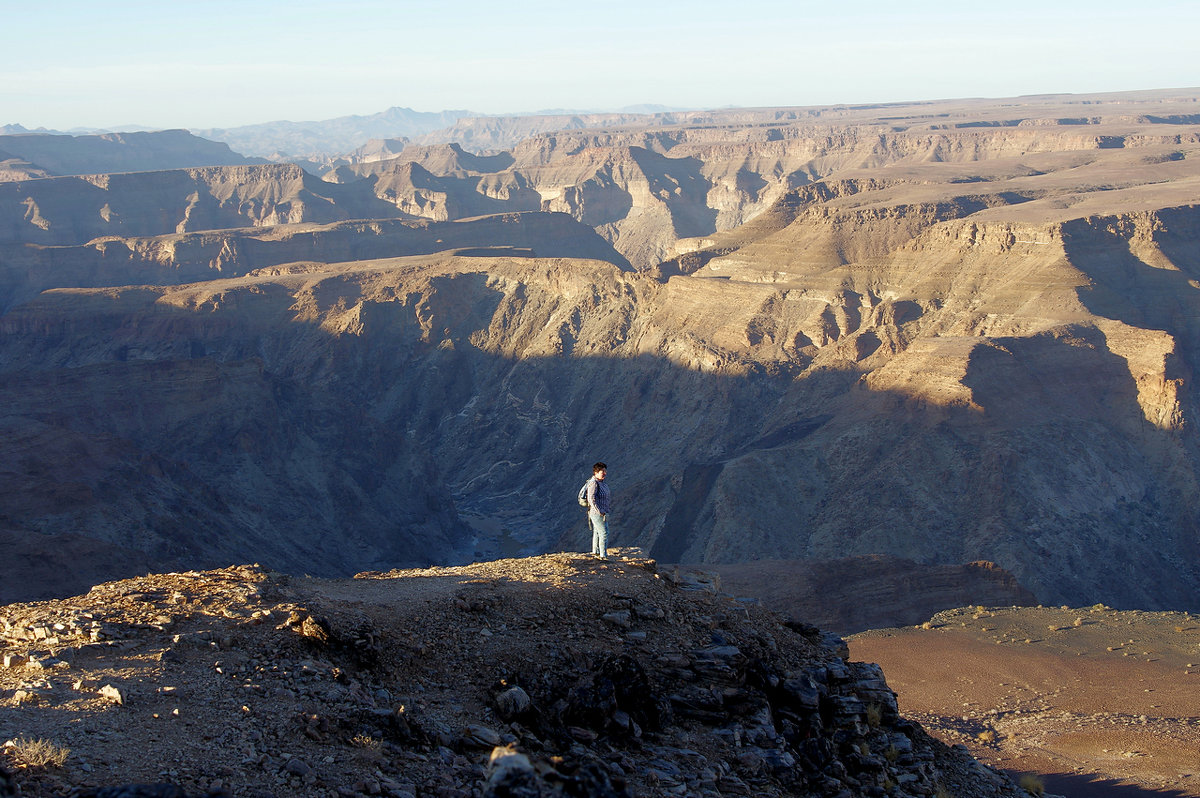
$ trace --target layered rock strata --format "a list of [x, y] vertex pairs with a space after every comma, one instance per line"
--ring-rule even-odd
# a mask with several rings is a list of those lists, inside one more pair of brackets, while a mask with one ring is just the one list
[[[919, 108], [891, 120], [570, 132], [529, 141], [505, 155], [425, 146], [403, 161], [359, 165], [331, 184], [282, 166], [12, 182], [4, 188], [0, 369], [6, 437], [0, 460], [5, 541], [17, 551], [84, 538], [110, 546], [105, 562], [133, 549], [162, 564], [258, 559], [277, 568], [328, 572], [585, 545], [586, 532], [572, 498], [594, 460], [609, 461], [618, 502], [613, 539], [644, 546], [661, 560], [691, 563], [890, 554], [928, 565], [992, 560], [1048, 603], [1190, 607], [1198, 589], [1195, 401], [1199, 147], [1195, 119], [1174, 112], [1088, 119], [936, 115]], [[396, 203], [421, 196], [445, 213], [532, 208], [459, 221], [410, 220]], [[750, 164], [725, 230], [711, 185], [735, 163]], [[308, 221], [275, 225], [298, 208]], [[654, 263], [668, 245], [683, 254]], [[354, 219], [383, 209], [392, 219]]]

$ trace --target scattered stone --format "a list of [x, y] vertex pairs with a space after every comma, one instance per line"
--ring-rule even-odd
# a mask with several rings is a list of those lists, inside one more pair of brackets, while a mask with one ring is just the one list
[[322, 645], [328, 645], [332, 639], [332, 633], [328, 621], [323, 617], [305, 614], [295, 628], [299, 634]]
[[633, 611], [639, 619], [646, 620], [663, 620], [666, 616], [665, 611], [660, 607], [648, 605], [635, 605]]
[[495, 700], [497, 712], [503, 720], [512, 720], [529, 711], [532, 705], [532, 700], [526, 691], [519, 686], [513, 686], [500, 693]]
[[126, 695], [121, 689], [111, 684], [105, 684], [98, 691], [100, 696], [118, 705], [124, 705], [126, 702]]
[[[129, 785], [117, 787], [105, 787], [76, 790], [71, 793], [71, 798], [189, 798], [185, 791], [176, 785], [175, 784]], [[215, 794], [209, 793], [210, 798], [214, 796], [229, 796], [228, 792], [223, 790]]]
[[575, 740], [582, 743], [591, 743], [596, 741], [599, 735], [592, 730], [576, 726], [570, 726], [567, 730], [571, 737]]
[[606, 622], [620, 628], [627, 629], [632, 627], [632, 616], [630, 610], [620, 610], [603, 614], [602, 619]]
[[37, 703], [40, 699], [40, 695], [34, 691], [22, 689], [14, 690], [13, 699], [16, 704], [32, 704]]
[[476, 724], [471, 724], [464, 729], [463, 738], [464, 742], [472, 746], [482, 748], [494, 748], [501, 745], [502, 741], [499, 734], [494, 730], [488, 727]]
[[528, 757], [511, 747], [498, 747], [493, 749], [489, 759], [487, 784], [484, 793], [485, 798], [537, 798], [543, 795], [542, 783]]
[[665, 575], [668, 581], [680, 589], [707, 593], [715, 595], [720, 592], [721, 579], [719, 573], [714, 571], [698, 570], [686, 570], [676, 566]]
[[31, 656], [25, 666], [32, 670], [48, 670], [60, 667], [69, 667], [69, 665], [56, 657], [49, 655]]
[[[143, 767], [158, 778], [217, 795], [234, 785], [247, 798], [287, 795], [496, 798], [687, 796], [814, 794], [878, 796], [890, 781], [894, 798], [935, 795], [941, 764], [934, 764], [935, 744], [889, 711], [894, 697], [876, 668], [844, 662], [821, 632], [799, 635], [761, 608], [738, 606], [721, 595], [680, 591], [645, 570], [576, 568], [573, 555], [559, 554], [499, 564], [477, 563], [468, 577], [447, 568], [453, 586], [438, 594], [440, 568], [388, 584], [389, 575], [363, 576], [364, 584], [293, 579], [288, 603], [273, 604], [273, 624], [241, 625], [249, 611], [215, 584], [184, 588], [189, 580], [216, 580], [222, 571], [136, 579], [140, 610], [129, 610], [129, 599], [101, 586], [90, 600], [105, 608], [95, 616], [126, 637], [127, 647], [101, 644], [81, 657], [76, 691], [55, 697], [55, 705], [87, 700], [77, 692], [90, 683], [109, 701], [127, 703], [126, 690], [145, 681], [145, 723], [126, 712], [97, 713], [94, 726], [60, 742], [79, 745], [96, 768], [72, 770], [73, 783], [113, 771], [105, 756], [126, 768]], [[167, 670], [157, 660], [167, 636], [152, 627], [176, 584], [181, 598]], [[195, 734], [213, 758], [193, 763], [172, 746]], [[506, 574], [505, 568], [527, 568], [537, 576], [481, 578], [477, 572]], [[598, 615], [613, 616], [602, 623], [627, 630], [618, 636], [597, 628]], [[993, 792], [989, 776], [988, 796], [1014, 796], [1001, 781]], [[70, 786], [30, 795], [66, 795]], [[0, 671], [15, 683], [20, 671]], [[703, 755], [689, 747], [703, 739]], [[481, 752], [493, 753], [485, 769]]]

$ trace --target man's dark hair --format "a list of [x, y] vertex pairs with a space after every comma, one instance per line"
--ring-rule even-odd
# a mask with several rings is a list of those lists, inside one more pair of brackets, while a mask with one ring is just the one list
[[596, 462], [593, 467], [593, 473], [597, 473], [601, 470], [606, 470], [607, 468], [606, 464], [602, 462]]

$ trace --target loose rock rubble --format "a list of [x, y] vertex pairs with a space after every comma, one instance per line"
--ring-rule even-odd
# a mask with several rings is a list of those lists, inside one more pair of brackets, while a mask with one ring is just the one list
[[151, 576], [102, 585], [79, 598], [0, 607], [5, 665], [0, 671], [0, 728], [20, 739], [44, 739], [71, 750], [62, 768], [30, 766], [12, 744], [3, 759], [15, 775], [0, 774], [0, 795], [49, 796], [365, 796], [463, 798], [514, 796], [995, 796], [1025, 795], [1005, 777], [944, 746], [899, 716], [894, 695], [875, 665], [848, 662], [842, 641], [720, 593], [715, 584], [664, 578], [634, 549], [606, 562], [571, 553], [454, 567], [360, 575], [352, 580], [297, 579], [249, 567]]

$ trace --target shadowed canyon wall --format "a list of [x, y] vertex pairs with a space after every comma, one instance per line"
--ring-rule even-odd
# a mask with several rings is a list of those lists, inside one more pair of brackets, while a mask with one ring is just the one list
[[[712, 130], [613, 132], [574, 133], [528, 141], [505, 158], [431, 146], [419, 162], [365, 164], [336, 185], [278, 166], [0, 183], [0, 322], [4, 441], [0, 456], [0, 545], [13, 552], [86, 550], [93, 563], [135, 552], [152, 564], [212, 565], [255, 559], [280, 570], [325, 574], [584, 545], [587, 534], [573, 494], [597, 458], [609, 462], [618, 503], [613, 539], [669, 562], [727, 562], [885, 554], [941, 565], [989, 559], [1046, 601], [1189, 609], [1199, 588], [1195, 418], [1200, 138], [1194, 125], [1137, 122], [1062, 125], [878, 133], [878, 127], [827, 127], [817, 156], [811, 127], [721, 129], [723, 166], [737, 192], [715, 192]], [[729, 163], [767, 163], [756, 143], [803, 146], [789, 166], [730, 170]], [[445, 219], [412, 217], [423, 196]], [[561, 158], [545, 149], [592, 137]], [[670, 134], [672, 148], [643, 146]], [[514, 211], [454, 221], [460, 214]]]

